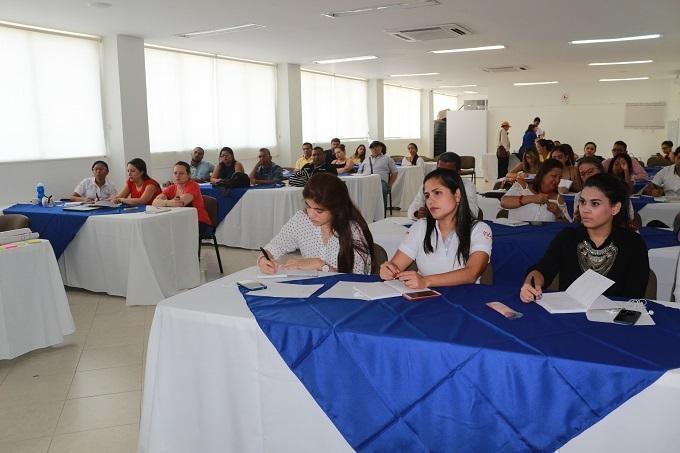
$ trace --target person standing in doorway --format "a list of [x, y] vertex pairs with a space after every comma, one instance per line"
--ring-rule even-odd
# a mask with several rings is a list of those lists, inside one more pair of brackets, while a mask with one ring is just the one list
[[496, 152], [498, 160], [498, 179], [503, 177], [508, 173], [509, 156], [511, 150], [508, 132], [511, 124], [507, 121], [503, 121], [501, 124], [501, 128], [498, 135], [497, 152]]

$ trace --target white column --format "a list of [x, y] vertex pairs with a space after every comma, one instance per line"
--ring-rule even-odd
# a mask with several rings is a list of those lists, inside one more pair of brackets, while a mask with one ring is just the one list
[[421, 138], [420, 153], [429, 157], [434, 157], [433, 142], [434, 127], [433, 112], [433, 91], [429, 89], [421, 89]]
[[279, 156], [274, 159], [281, 166], [292, 166], [300, 153], [303, 141], [302, 128], [301, 83], [300, 65], [296, 64], [281, 63], [277, 65], [277, 123]]
[[125, 180], [126, 162], [136, 157], [142, 158], [150, 169], [151, 165], [147, 105], [144, 51], [144, 40], [139, 37], [120, 35], [104, 36], [103, 45], [103, 90], [105, 125], [110, 161], [110, 179], [118, 187]]
[[383, 79], [370, 79], [368, 82], [368, 92], [367, 99], [368, 105], [369, 141], [376, 140], [384, 141], [384, 83]]

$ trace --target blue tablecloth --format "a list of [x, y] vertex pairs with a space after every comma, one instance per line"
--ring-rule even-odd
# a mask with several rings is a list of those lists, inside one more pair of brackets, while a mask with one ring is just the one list
[[[648, 204], [653, 203], [657, 203], [652, 196], [637, 196], [630, 199], [633, 206], [633, 211], [637, 212], [644, 208]], [[569, 213], [573, 218], [574, 208], [574, 200], [575, 194], [565, 194], [564, 196], [567, 207]]]
[[103, 208], [98, 210], [86, 212], [70, 211], [64, 211], [62, 205], [49, 208], [28, 204], [17, 204], [3, 210], [5, 214], [21, 214], [27, 216], [31, 222], [32, 231], [39, 233], [41, 238], [49, 240], [57, 259], [59, 258], [68, 245], [73, 239], [88, 217], [96, 215], [106, 215], [135, 212], [141, 212], [145, 211], [145, 206], [126, 208]]
[[[516, 287], [473, 285], [440, 289], [444, 296], [421, 302], [409, 302], [399, 297], [372, 302], [354, 300], [322, 299], [315, 297], [340, 280], [375, 280], [372, 276], [342, 275], [298, 282], [303, 284], [324, 283], [325, 287], [307, 300], [244, 296], [260, 327], [283, 358], [352, 447], [358, 451], [423, 452], [520, 452], [530, 451], [553, 452], [659, 378], [667, 370], [680, 367], [680, 311], [654, 305], [656, 327], [635, 327], [589, 322], [583, 314], [551, 315], [535, 304], [521, 304]], [[523, 318], [509, 321], [483, 304], [490, 301], [501, 301], [524, 314]]]
[[[528, 226], [512, 227], [488, 222], [493, 232], [493, 244], [491, 260], [494, 284], [509, 285], [519, 287], [523, 280], [529, 267], [537, 263], [544, 255], [550, 243], [557, 233], [564, 228], [577, 227], [576, 225], [558, 222], [546, 222], [541, 226]], [[676, 246], [677, 241], [672, 231], [654, 228], [643, 227], [640, 232], [649, 249]]]
[[216, 198], [218, 205], [218, 225], [224, 219], [248, 190], [255, 189], [261, 189], [283, 187], [283, 184], [277, 184], [254, 186], [246, 188], [235, 188], [229, 189], [227, 196], [225, 198], [223, 189], [214, 187], [209, 183], [203, 183], [199, 185], [202, 194]]

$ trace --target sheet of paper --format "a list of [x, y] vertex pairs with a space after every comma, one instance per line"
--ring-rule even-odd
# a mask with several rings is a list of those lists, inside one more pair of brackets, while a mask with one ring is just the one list
[[369, 300], [376, 300], [381, 299], [401, 296], [404, 292], [391, 285], [386, 284], [386, 282], [369, 282], [367, 283], [355, 282], [353, 286], [354, 290]]
[[602, 295], [615, 282], [589, 269], [571, 284], [565, 292], [544, 293], [536, 303], [551, 313], [581, 313], [586, 312], [596, 299]]
[[110, 201], [106, 200], [99, 200], [94, 203], [94, 205], [98, 206], [107, 207], [118, 207], [122, 206], [122, 203], [114, 203]]
[[319, 271], [312, 270], [292, 269], [287, 269], [279, 268], [280, 272], [275, 274], [262, 274], [258, 273], [256, 277], [258, 279], [286, 278], [301, 277], [319, 277]]
[[490, 220], [498, 224], [514, 227], [517, 226], [522, 226], [527, 225], [530, 223], [524, 221], [510, 220], [506, 218], [498, 218]]
[[567, 179], [561, 179], [558, 186], [559, 188], [563, 188], [568, 189], [571, 187], [572, 183], [572, 181]]
[[319, 296], [319, 298], [328, 298], [349, 299], [353, 299], [368, 300], [366, 297], [357, 292], [354, 287], [358, 282], [352, 282], [340, 281]]
[[267, 288], [261, 290], [251, 291], [245, 294], [250, 295], [268, 297], [291, 298], [308, 298], [323, 286], [322, 284], [312, 285], [304, 285], [275, 282], [266, 282]]
[[618, 313], [620, 309], [626, 309], [638, 311], [642, 313], [635, 326], [652, 326], [656, 324], [644, 305], [635, 303], [631, 303], [628, 301], [614, 301], [604, 296], [599, 296], [593, 303], [586, 313], [587, 319], [594, 322], [614, 323], [614, 319]]

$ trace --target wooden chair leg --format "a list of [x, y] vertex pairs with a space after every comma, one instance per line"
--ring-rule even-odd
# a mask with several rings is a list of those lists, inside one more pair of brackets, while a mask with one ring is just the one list
[[217, 258], [220, 271], [221, 274], [223, 274], [223, 268], [221, 260], [221, 258], [218, 245], [216, 238], [216, 237], [213, 233], [212, 237], [215, 251]]

